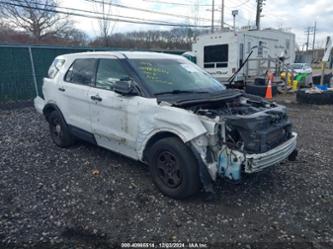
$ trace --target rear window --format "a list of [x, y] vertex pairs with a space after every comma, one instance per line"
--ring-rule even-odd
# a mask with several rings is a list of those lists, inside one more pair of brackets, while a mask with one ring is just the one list
[[207, 68], [219, 68], [228, 67], [228, 44], [224, 44], [222, 45], [218, 45], [208, 46], [204, 47], [204, 67]]
[[96, 59], [78, 59], [76, 60], [75, 60], [71, 67], [69, 69], [65, 76], [65, 81], [67, 82], [80, 84], [85, 85], [91, 85], [94, 81], [96, 66]]
[[52, 79], [55, 78], [58, 73], [62, 67], [64, 65], [65, 61], [64, 59], [55, 59], [51, 65], [48, 71], [48, 77]]

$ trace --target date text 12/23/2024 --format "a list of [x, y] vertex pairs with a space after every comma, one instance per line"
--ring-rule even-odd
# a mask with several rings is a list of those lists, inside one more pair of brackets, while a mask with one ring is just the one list
[[128, 243], [125, 242], [121, 243], [121, 248], [208, 248], [208, 246], [206, 243], [192, 242], [183, 243], [181, 242], [162, 242], [156, 243], [152, 242], [144, 243], [138, 242], [140, 243]]

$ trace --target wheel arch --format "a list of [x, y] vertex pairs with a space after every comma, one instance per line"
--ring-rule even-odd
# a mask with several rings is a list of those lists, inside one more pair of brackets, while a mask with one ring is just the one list
[[61, 116], [65, 122], [67, 124], [65, 119], [60, 109], [56, 104], [52, 103], [48, 103], [48, 105], [47, 103], [43, 109], [43, 113], [47, 121], [49, 116], [53, 111], [57, 111]]
[[150, 148], [158, 141], [165, 138], [173, 137], [177, 138], [185, 143], [183, 138], [175, 132], [171, 131], [159, 131], [150, 136], [143, 146], [143, 150], [141, 156], [141, 160], [145, 162], [147, 162], [147, 153], [148, 153]]

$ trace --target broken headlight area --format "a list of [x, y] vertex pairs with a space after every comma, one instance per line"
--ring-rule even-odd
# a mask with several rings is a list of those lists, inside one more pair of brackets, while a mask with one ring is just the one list
[[244, 118], [245, 117], [231, 117], [226, 120], [226, 134], [227, 142], [232, 145], [234, 149], [238, 149], [250, 154], [267, 152], [291, 138], [291, 129], [292, 127], [285, 113], [281, 111], [273, 111], [271, 112], [266, 112], [256, 115]]

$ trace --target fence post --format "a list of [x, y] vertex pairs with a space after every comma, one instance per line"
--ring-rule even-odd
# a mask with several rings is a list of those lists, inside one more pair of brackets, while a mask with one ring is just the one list
[[36, 95], [38, 98], [39, 94], [37, 80], [35, 71], [35, 67], [33, 57], [32, 50], [30, 46], [28, 47], [30, 59], [31, 65], [32, 75], [34, 83]]

